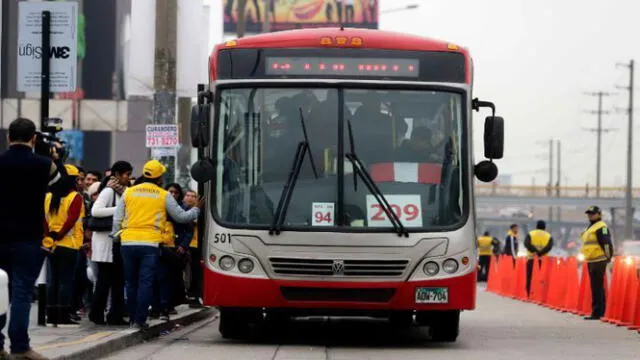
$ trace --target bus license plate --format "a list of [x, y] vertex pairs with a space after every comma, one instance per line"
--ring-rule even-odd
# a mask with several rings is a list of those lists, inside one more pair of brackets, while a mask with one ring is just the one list
[[415, 295], [415, 303], [440, 304], [444, 304], [448, 303], [448, 288], [416, 288]]

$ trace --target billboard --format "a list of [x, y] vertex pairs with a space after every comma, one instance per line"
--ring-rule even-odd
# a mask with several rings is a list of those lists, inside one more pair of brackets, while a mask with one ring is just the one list
[[246, 33], [259, 33], [263, 31], [264, 18], [267, 14], [266, 9], [270, 8], [269, 26], [271, 31], [275, 31], [313, 27], [339, 26], [378, 29], [378, 12], [379, 0], [223, 0], [224, 14], [224, 33], [233, 33], [237, 32], [238, 3], [246, 3], [245, 14]]

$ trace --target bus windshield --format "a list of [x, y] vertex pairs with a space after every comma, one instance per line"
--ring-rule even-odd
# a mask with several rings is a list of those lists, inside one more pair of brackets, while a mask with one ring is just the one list
[[456, 91], [347, 88], [329, 87], [304, 88], [256, 87], [226, 88], [219, 91], [215, 136], [216, 179], [212, 202], [215, 216], [220, 223], [230, 227], [268, 229], [272, 224], [281, 195], [294, 167], [296, 152], [300, 143], [306, 141], [302, 126], [306, 128], [310, 156], [306, 154], [282, 222], [282, 230], [327, 230], [392, 231], [393, 227], [380, 203], [361, 178], [354, 174], [352, 164], [345, 155], [354, 152], [407, 231], [433, 231], [462, 225], [466, 200], [463, 193], [465, 127], [464, 94]]

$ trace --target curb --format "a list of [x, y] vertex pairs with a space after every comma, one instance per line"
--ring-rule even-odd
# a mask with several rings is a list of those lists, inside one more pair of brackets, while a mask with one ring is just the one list
[[174, 328], [178, 325], [183, 326], [189, 325], [206, 318], [216, 313], [215, 308], [206, 308], [201, 310], [177, 319], [152, 325], [144, 332], [138, 331], [122, 334], [115, 338], [75, 352], [54, 357], [50, 360], [93, 360], [104, 357], [113, 353], [144, 342], [159, 337], [162, 332], [168, 331]]

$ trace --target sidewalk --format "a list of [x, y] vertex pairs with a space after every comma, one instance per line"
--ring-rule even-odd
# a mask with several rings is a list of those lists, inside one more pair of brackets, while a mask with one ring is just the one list
[[135, 329], [131, 329], [127, 326], [98, 326], [90, 322], [84, 317], [79, 325], [61, 325], [55, 328], [50, 325], [46, 327], [37, 325], [37, 304], [33, 304], [31, 311], [31, 320], [30, 329], [31, 347], [51, 359], [89, 359], [94, 360], [157, 336], [164, 334], [181, 326], [187, 325], [212, 316], [216, 311], [210, 308], [196, 309], [191, 309], [186, 305], [177, 306], [178, 315], [173, 315], [168, 323], [158, 320], [149, 320], [150, 328], [143, 333]]

